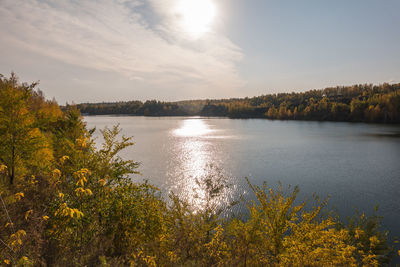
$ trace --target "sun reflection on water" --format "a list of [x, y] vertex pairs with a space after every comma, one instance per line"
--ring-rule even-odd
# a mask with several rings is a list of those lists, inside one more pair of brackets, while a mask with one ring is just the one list
[[[218, 143], [210, 141], [210, 138], [225, 138], [222, 136], [216, 136], [215, 134], [219, 130], [213, 129], [206, 119], [195, 118], [197, 119], [187, 119], [183, 121], [179, 128], [172, 131], [172, 135], [175, 140], [174, 155], [168, 175], [171, 184], [169, 186], [171, 190], [179, 194], [183, 198], [190, 202], [195, 208], [200, 209], [204, 207], [204, 200], [206, 197], [206, 188], [200, 183], [209, 178], [215, 181], [223, 175], [223, 171], [219, 168], [222, 162], [222, 158], [219, 154]], [[213, 201], [220, 202], [215, 206], [222, 206], [229, 202], [232, 194], [232, 188], [226, 188], [218, 198]]]
[[179, 128], [174, 130], [174, 133], [176, 136], [187, 137], [203, 136], [214, 132], [210, 127], [203, 119], [188, 119], [183, 121], [183, 125]]

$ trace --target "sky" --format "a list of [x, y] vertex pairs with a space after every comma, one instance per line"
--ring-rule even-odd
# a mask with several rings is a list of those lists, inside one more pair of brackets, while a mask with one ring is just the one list
[[296, 92], [333, 86], [372, 83], [400, 83], [400, 0], [274, 0], [56, 0], [0, 0], [0, 73], [8, 77], [12, 70], [25, 82], [40, 81], [39, 87], [49, 99], [54, 97], [60, 103], [105, 102], [155, 99], [165, 101], [241, 97], [283, 92]]

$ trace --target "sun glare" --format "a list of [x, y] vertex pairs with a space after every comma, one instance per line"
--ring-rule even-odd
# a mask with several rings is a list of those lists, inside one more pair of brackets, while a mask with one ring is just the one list
[[174, 134], [178, 136], [185, 137], [194, 137], [203, 136], [209, 134], [213, 132], [213, 130], [209, 128], [209, 126], [201, 119], [186, 119], [188, 120], [184, 120], [184, 122], [182, 126], [174, 131]]
[[196, 38], [199, 37], [206, 32], [210, 31], [210, 27], [216, 15], [216, 6], [212, 0], [179, 0], [177, 8], [177, 12], [181, 19], [180, 23], [185, 32]]

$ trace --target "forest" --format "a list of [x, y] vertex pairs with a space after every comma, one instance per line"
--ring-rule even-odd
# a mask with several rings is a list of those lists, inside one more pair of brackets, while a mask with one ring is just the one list
[[343, 121], [356, 122], [387, 123], [400, 123], [400, 84], [385, 84], [379, 85], [368, 84], [349, 86], [341, 86], [317, 90], [312, 90], [300, 93], [284, 93], [265, 95], [249, 98], [213, 100], [192, 100], [172, 102], [162, 102], [154, 100], [145, 102], [135, 101], [108, 103], [91, 103], [78, 104], [77, 107], [82, 113], [90, 115], [121, 114], [143, 116], [211, 116], [235, 118], [261, 118], [285, 120]]
[[[97, 147], [92, 135], [95, 130], [87, 128], [77, 107], [72, 105], [61, 109], [55, 101], [46, 100], [36, 83], [31, 84], [21, 83], [13, 73], [9, 78], [0, 75], [0, 263], [6, 266], [377, 266], [388, 264], [398, 249], [387, 241], [387, 232], [379, 228], [380, 218], [376, 215], [355, 214], [351, 220], [342, 220], [326, 208], [326, 200], [296, 201], [299, 187], [272, 190], [267, 184], [257, 185], [247, 184], [257, 200], [244, 200], [248, 215], [229, 213], [235, 202], [221, 208], [216, 200], [229, 186], [223, 176], [199, 178], [198, 183], [205, 193], [200, 200], [202, 206], [194, 207], [182, 197], [171, 192], [168, 198], [163, 197], [159, 189], [147, 182], [136, 183], [130, 178], [140, 172], [140, 166], [136, 161], [121, 158], [118, 153], [133, 144], [131, 137], [121, 136], [118, 126], [101, 129], [105, 141]], [[393, 86], [383, 87], [378, 90], [385, 90], [386, 101], [396, 94]], [[262, 105], [263, 101], [275, 101], [267, 96], [256, 103], [255, 99], [242, 101], [253, 101], [257, 105]], [[278, 99], [290, 99], [290, 94]], [[371, 97], [381, 103], [379, 96]]]

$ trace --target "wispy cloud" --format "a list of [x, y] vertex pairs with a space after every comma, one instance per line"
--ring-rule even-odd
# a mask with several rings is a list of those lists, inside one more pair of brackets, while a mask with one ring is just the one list
[[145, 6], [141, 1], [109, 0], [89, 1], [60, 0], [56, 1], [23, 0], [1, 0], [0, 7], [0, 34], [3, 40], [1, 46], [9, 45], [18, 46], [24, 49], [74, 65], [104, 71], [109, 71], [122, 74], [133, 81], [145, 82], [155, 88], [164, 86], [207, 91], [221, 90], [225, 92], [240, 87], [243, 82], [236, 71], [236, 63], [241, 59], [242, 55], [241, 49], [220, 33], [209, 33], [203, 38], [192, 40], [186, 38], [178, 32], [174, 23], [175, 15], [169, 7], [173, 6], [175, 0], [150, 0], [150, 11], [157, 19], [157, 24], [149, 24], [149, 19], [142, 11]]

